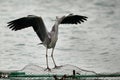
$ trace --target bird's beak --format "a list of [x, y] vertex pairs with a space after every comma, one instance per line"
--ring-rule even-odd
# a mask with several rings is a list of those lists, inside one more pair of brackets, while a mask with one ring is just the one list
[[60, 17], [56, 16], [56, 20], [57, 19]]

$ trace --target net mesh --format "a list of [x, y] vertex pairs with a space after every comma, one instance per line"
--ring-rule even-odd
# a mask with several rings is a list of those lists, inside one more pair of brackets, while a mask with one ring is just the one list
[[20, 71], [22, 71], [28, 74], [45, 74], [43, 75], [53, 74], [64, 75], [62, 74], [72, 75], [73, 74], [73, 70], [75, 70], [77, 74], [83, 74], [81, 75], [90, 74], [98, 74], [96, 72], [82, 69], [76, 66], [68, 64], [64, 65], [61, 66], [63, 67], [57, 68], [51, 68], [51, 71], [45, 70], [46, 68], [41, 67], [37, 65], [31, 64], [30, 64], [26, 66]]
[[107, 74], [97, 74], [96, 72], [82, 69], [76, 66], [68, 64], [66, 65], [62, 65], [62, 67], [55, 69], [57, 68], [52, 68], [51, 71], [45, 70], [46, 68], [36, 65], [32, 64], [28, 64], [30, 65], [26, 65], [23, 69], [15, 71], [0, 71], [0, 80], [120, 80], [120, 75], [119, 73]]

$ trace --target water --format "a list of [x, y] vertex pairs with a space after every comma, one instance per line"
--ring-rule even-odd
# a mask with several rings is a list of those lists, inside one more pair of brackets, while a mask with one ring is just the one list
[[[63, 0], [28, 0], [21, 0], [23, 1], [17, 0], [0, 0], [0, 54], [0, 70], [13, 69], [22, 69], [25, 65], [30, 64], [34, 64], [42, 66], [42, 67], [46, 67], [45, 58], [45, 50], [44, 46], [38, 45], [36, 44], [40, 43], [40, 42], [37, 36], [32, 29], [33, 28], [29, 28], [15, 32], [10, 30], [6, 27], [8, 22], [11, 20], [26, 16], [31, 14], [35, 15], [42, 16], [49, 31], [54, 23], [53, 19], [54, 20], [56, 16], [62, 16], [71, 13], [77, 14], [84, 15], [88, 17], [88, 21], [82, 24], [78, 25], [61, 25], [59, 28], [59, 39], [56, 46], [54, 55], [57, 63], [59, 65], [70, 64], [75, 65], [83, 69], [92, 70], [98, 72], [120, 72], [120, 53], [119, 55], [120, 49], [120, 35], [119, 37], [120, 31], [120, 1], [118, 0], [71, 0], [67, 1]], [[50, 67], [53, 67], [53, 64], [51, 58], [49, 57], [49, 63]], [[50, 49], [49, 54], [50, 55], [51, 50]]]

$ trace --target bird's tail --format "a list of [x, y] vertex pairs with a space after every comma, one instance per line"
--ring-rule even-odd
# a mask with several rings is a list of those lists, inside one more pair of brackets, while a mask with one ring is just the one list
[[42, 45], [44, 43], [39, 43], [36, 45]]

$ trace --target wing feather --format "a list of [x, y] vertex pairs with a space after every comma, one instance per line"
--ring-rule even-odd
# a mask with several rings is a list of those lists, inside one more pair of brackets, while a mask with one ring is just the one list
[[11, 29], [16, 31], [17, 30], [18, 30], [32, 26], [31, 25], [32, 19], [31, 19], [27, 17], [22, 17], [24, 18], [21, 18], [8, 22], [8, 27]]
[[41, 41], [45, 41], [44, 40], [47, 35], [47, 31], [45, 27], [44, 23], [41, 17], [36, 16], [32, 15], [28, 15], [30, 16], [19, 18], [20, 19], [16, 19], [12, 21], [8, 22], [8, 26], [11, 30], [15, 31], [19, 30], [32, 26], [34, 30], [40, 39]]
[[79, 15], [75, 15], [71, 14], [67, 16], [62, 20], [61, 24], [81, 24], [81, 22], [87, 21], [87, 18], [89, 17]]

